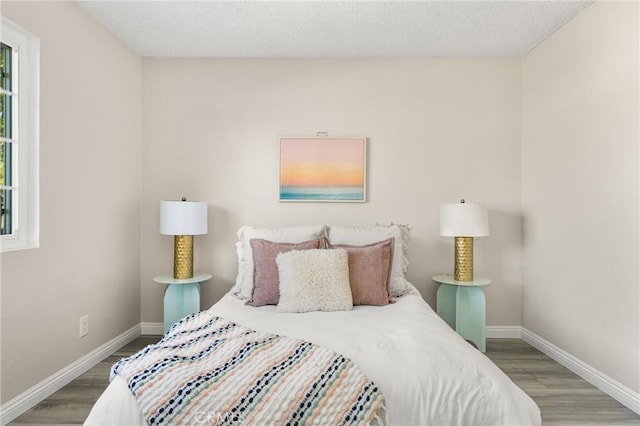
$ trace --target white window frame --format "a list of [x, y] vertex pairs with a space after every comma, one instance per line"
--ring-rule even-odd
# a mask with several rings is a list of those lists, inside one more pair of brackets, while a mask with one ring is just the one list
[[14, 70], [17, 63], [17, 77], [12, 80], [13, 105], [12, 114], [16, 114], [17, 122], [12, 118], [14, 124], [13, 129], [12, 163], [15, 171], [11, 181], [14, 213], [12, 217], [14, 233], [0, 236], [0, 251], [3, 252], [35, 248], [39, 247], [39, 73], [40, 41], [35, 35], [2, 16], [0, 28], [1, 41], [12, 48]]

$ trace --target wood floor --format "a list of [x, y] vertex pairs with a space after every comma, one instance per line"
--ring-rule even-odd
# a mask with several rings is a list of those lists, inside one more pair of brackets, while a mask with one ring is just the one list
[[[640, 417], [520, 339], [487, 339], [487, 356], [493, 361], [520, 387], [535, 400], [541, 410], [544, 425], [599, 425], [606, 426], [629, 425], [640, 425]], [[158, 337], [144, 336], [138, 338], [15, 420], [11, 424], [23, 424], [73, 425], [82, 424], [94, 403], [107, 386], [110, 366], [120, 358], [133, 354], [146, 345], [157, 341]]]
[[535, 401], [541, 410], [543, 425], [599, 425], [606, 426], [629, 425], [640, 425], [640, 417], [635, 413], [525, 342], [519, 339], [488, 339], [486, 355]]

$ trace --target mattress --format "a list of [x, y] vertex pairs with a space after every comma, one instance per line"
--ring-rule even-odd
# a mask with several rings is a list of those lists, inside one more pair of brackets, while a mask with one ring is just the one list
[[[457, 335], [431, 308], [413, 287], [410, 293], [398, 298], [395, 303], [380, 307], [368, 306], [356, 306], [352, 311], [295, 313], [275, 313], [275, 306], [251, 307], [229, 293], [209, 309], [213, 314], [253, 329], [303, 339], [328, 348], [349, 358], [379, 387], [386, 399], [388, 421], [389, 425], [541, 425], [540, 411], [536, 404], [484, 355]], [[141, 425], [146, 424], [138, 407], [124, 380], [117, 376], [95, 404], [85, 425]]]

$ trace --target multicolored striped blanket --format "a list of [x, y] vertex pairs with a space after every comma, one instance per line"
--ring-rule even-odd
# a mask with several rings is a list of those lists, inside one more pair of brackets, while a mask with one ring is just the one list
[[375, 420], [386, 424], [386, 418], [384, 397], [378, 389], [350, 360], [323, 347], [301, 340], [252, 330], [204, 311], [187, 317], [175, 324], [157, 344], [150, 345], [133, 356], [118, 361], [111, 369], [111, 379], [118, 375], [125, 379], [149, 425], [167, 424], [194, 425], [200, 424], [287, 425], [369, 425]]

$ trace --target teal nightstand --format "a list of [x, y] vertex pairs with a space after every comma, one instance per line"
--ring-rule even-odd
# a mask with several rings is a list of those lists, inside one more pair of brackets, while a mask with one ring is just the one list
[[212, 278], [212, 274], [195, 274], [192, 278], [184, 279], [176, 279], [171, 275], [163, 275], [153, 278], [153, 281], [164, 284], [168, 284], [164, 296], [164, 331], [165, 333], [180, 319], [190, 314], [200, 311], [200, 283], [208, 280]]
[[484, 293], [481, 287], [486, 286], [492, 282], [488, 279], [476, 279], [469, 282], [457, 281], [448, 275], [439, 275], [432, 278], [436, 282], [441, 284], [437, 292], [437, 314], [462, 337], [474, 343], [478, 350], [484, 353], [486, 349], [485, 327], [486, 323], [486, 305]]

